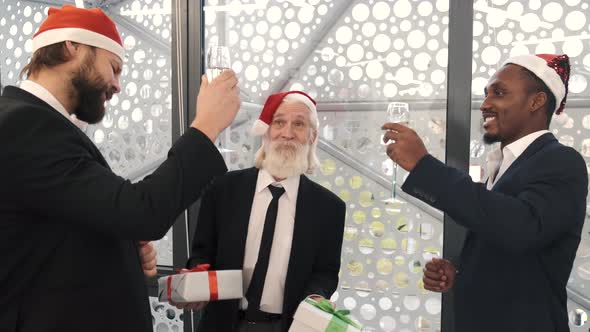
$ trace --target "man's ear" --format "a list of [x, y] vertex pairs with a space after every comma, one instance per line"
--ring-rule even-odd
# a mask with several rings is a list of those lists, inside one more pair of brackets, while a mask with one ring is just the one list
[[71, 59], [76, 57], [76, 56], [81, 50], [80, 44], [70, 41], [65, 41], [65, 46], [67, 53], [68, 59]]
[[531, 106], [531, 112], [535, 112], [538, 110], [544, 110], [545, 106], [546, 105], [548, 101], [548, 97], [546, 93], [541, 91], [534, 94], [533, 98], [532, 98], [530, 106]]
[[310, 139], [310, 145], [311, 145], [316, 142], [318, 131], [316, 130], [312, 130], [311, 136]]

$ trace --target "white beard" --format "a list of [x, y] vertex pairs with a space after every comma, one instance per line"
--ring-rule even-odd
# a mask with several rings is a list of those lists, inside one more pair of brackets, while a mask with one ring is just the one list
[[308, 170], [309, 164], [308, 157], [310, 147], [308, 143], [304, 145], [296, 142], [267, 141], [264, 148], [264, 152], [265, 156], [262, 162], [262, 168], [264, 169], [276, 178], [281, 179], [287, 178], [291, 176], [298, 176], [304, 173]]

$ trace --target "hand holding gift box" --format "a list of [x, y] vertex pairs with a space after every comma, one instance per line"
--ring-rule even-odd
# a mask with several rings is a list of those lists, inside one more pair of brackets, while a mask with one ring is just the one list
[[190, 270], [183, 269], [180, 274], [171, 275], [166, 277], [159, 278], [158, 282], [159, 290], [158, 292], [160, 301], [167, 301], [175, 303], [185, 303], [234, 299], [239, 299], [243, 297], [242, 280], [242, 270], [230, 270], [208, 271], [210, 264], [201, 264]]
[[317, 302], [307, 297], [299, 306], [294, 316], [294, 320], [288, 332], [361, 332], [361, 327], [346, 316], [350, 313], [348, 310], [335, 310], [330, 301], [323, 299]]

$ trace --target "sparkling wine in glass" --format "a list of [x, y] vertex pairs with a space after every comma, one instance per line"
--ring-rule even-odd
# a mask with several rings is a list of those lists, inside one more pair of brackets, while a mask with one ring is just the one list
[[224, 71], [231, 68], [230, 56], [228, 47], [224, 46], [212, 45], [208, 47], [207, 55], [207, 59], [206, 63], [207, 67], [207, 77], [210, 82]]
[[[407, 126], [409, 123], [409, 107], [408, 103], [398, 102], [392, 102], [388, 104], [387, 110], [386, 121], [394, 123], [399, 123]], [[392, 194], [390, 199], [386, 200], [387, 202], [400, 203], [405, 203], [397, 198], [396, 195], [397, 175], [398, 165], [394, 161], [393, 165], [392, 186]]]
[[[208, 81], [210, 82], [218, 76], [225, 70], [230, 69], [231, 67], [229, 48], [225, 46], [211, 45], [208, 48], [206, 56], [206, 73]], [[227, 134], [224, 130], [219, 136], [217, 145], [219, 152], [232, 152], [233, 150], [228, 149], [224, 147], [223, 141], [227, 141]]]

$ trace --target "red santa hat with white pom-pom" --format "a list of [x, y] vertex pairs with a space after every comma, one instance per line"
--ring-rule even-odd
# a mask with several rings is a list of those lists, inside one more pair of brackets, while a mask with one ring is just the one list
[[267, 98], [262, 111], [258, 119], [254, 123], [251, 129], [251, 134], [254, 136], [261, 136], [266, 133], [272, 121], [274, 114], [277, 110], [282, 102], [287, 100], [300, 102], [306, 105], [309, 109], [311, 113], [310, 115], [311, 121], [317, 123], [317, 114], [316, 101], [304, 92], [300, 91], [288, 91], [271, 95]]
[[114, 22], [99, 8], [94, 8], [90, 9], [78, 8], [70, 5], [66, 5], [61, 8], [49, 8], [47, 17], [33, 37], [32, 42], [32, 49], [33, 53], [43, 47], [65, 41], [71, 41], [104, 49], [113, 53], [118, 56], [121, 60], [124, 60], [124, 47], [119, 33]]
[[568, 91], [568, 85], [570, 74], [570, 65], [568, 55], [536, 54], [538, 55], [522, 55], [513, 57], [507, 60], [504, 64], [515, 64], [524, 67], [533, 73], [545, 83], [554, 96], [556, 101], [556, 106], [553, 118], [557, 124], [563, 125], [567, 122], [569, 118], [563, 111], [565, 107]]

